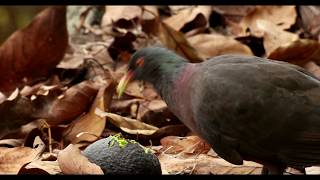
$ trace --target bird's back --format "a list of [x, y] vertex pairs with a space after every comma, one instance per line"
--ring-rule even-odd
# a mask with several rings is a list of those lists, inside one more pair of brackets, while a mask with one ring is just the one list
[[300, 67], [282, 62], [268, 60], [256, 57], [238, 56], [227, 55], [217, 57], [198, 65], [195, 75], [191, 79], [192, 83], [190, 88], [192, 112], [192, 116], [196, 120], [198, 133], [211, 144], [218, 154], [230, 162], [237, 164], [243, 159], [260, 159], [263, 161], [268, 161], [298, 166], [320, 164], [320, 81]]

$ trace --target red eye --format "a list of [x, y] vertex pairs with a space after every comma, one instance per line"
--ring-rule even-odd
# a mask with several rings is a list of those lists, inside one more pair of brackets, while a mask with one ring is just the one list
[[142, 57], [140, 58], [136, 61], [136, 65], [140, 67], [142, 67], [144, 64], [144, 58]]

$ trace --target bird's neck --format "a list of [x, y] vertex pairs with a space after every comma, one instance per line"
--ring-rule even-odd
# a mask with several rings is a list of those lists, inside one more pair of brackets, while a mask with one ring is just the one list
[[175, 83], [177, 78], [178, 78], [185, 68], [189, 63], [185, 62], [178, 62], [178, 63], [171, 65], [166, 64], [160, 65], [159, 70], [158, 68], [157, 74], [155, 74], [152, 76], [150, 76], [150, 81], [161, 96], [164, 99], [169, 99], [170, 93]]

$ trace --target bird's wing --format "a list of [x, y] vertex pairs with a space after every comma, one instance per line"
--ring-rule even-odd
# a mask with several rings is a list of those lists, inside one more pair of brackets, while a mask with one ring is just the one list
[[[269, 62], [259, 58], [255, 59], [239, 58], [239, 56], [224, 56], [224, 62], [208, 62], [203, 64], [199, 70], [199, 75], [195, 76], [191, 92], [196, 95], [192, 96], [193, 116], [197, 119], [200, 133], [207, 140], [218, 134], [226, 142], [227, 146], [238, 151], [242, 154], [247, 154], [264, 159], [272, 159], [290, 164], [309, 164], [315, 161], [320, 162], [320, 151], [316, 151], [320, 148], [320, 111], [320, 81], [307, 73], [303, 69], [296, 66], [285, 63], [278, 63], [274, 61]], [[218, 155], [227, 156], [222, 152]], [[220, 149], [227, 149], [224, 146]]]

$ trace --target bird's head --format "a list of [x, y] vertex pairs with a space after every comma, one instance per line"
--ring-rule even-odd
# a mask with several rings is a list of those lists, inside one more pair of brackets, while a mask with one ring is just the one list
[[153, 83], [153, 80], [157, 78], [161, 75], [160, 73], [170, 69], [172, 67], [179, 62], [185, 62], [186, 60], [173, 52], [167, 49], [159, 47], [150, 47], [146, 48], [143, 48], [134, 53], [131, 58], [128, 65], [128, 70], [126, 74], [122, 78], [119, 83], [117, 87], [117, 92], [120, 98], [126, 88], [128, 83], [133, 80], [140, 80], [147, 81]]

